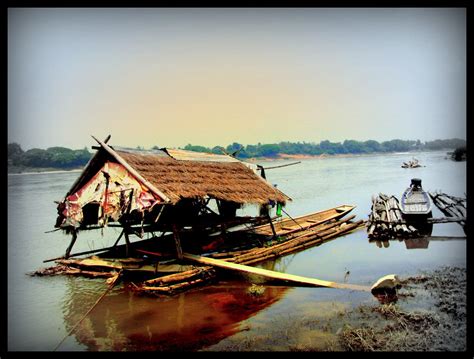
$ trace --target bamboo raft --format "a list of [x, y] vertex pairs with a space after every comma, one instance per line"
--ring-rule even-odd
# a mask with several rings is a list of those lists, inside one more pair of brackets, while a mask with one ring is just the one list
[[419, 232], [417, 228], [403, 220], [402, 214], [398, 199], [394, 196], [390, 196], [380, 193], [377, 197], [373, 197], [371, 211], [369, 217], [367, 230], [369, 239], [376, 238], [388, 238], [386, 239], [401, 237], [414, 237], [419, 236]]
[[391, 196], [381, 193], [377, 196], [372, 198], [372, 205], [367, 224], [367, 231], [369, 240], [386, 239], [415, 238], [431, 234], [431, 227], [433, 224], [457, 222], [461, 225], [467, 235], [467, 216], [466, 199], [452, 196], [442, 193], [428, 193], [436, 207], [448, 217], [435, 218], [427, 217], [421, 222], [416, 224], [412, 221], [407, 221], [402, 212], [398, 200], [395, 196]]
[[[261, 248], [260, 247], [241, 251], [219, 252], [208, 255], [209, 258], [217, 258], [230, 263], [240, 264], [248, 266], [256, 264], [300, 251], [326, 242], [330, 240], [353, 231], [364, 226], [364, 221], [360, 220], [355, 222], [350, 222], [355, 216], [353, 215], [343, 220], [333, 218], [321, 223], [315, 223], [311, 227], [289, 234], [283, 241], [271, 241], [267, 242], [265, 247]], [[144, 281], [141, 285], [132, 284], [132, 289], [139, 293], [173, 294], [205, 283], [216, 279], [217, 272], [213, 266], [200, 266], [187, 271]]]
[[[131, 278], [127, 283], [127, 287], [136, 292], [147, 294], [161, 294], [172, 295], [218, 279], [218, 270], [211, 265], [198, 264], [185, 258], [181, 260], [167, 256], [166, 250], [158, 250], [156, 246], [158, 241], [154, 240], [141, 246], [139, 242], [130, 250], [138, 256], [133, 258], [127, 257], [121, 258], [114, 255], [122, 250], [120, 246], [97, 256], [75, 259], [56, 259], [57, 266], [41, 270], [33, 273], [37, 275], [64, 274], [69, 275], [80, 275], [90, 277], [110, 278], [115, 276], [119, 271], [123, 271], [123, 276]], [[343, 205], [334, 208], [294, 218], [275, 219], [269, 224], [257, 226], [251, 229], [240, 230], [233, 233], [234, 237], [242, 237], [249, 236], [254, 239], [252, 247], [242, 249], [242, 243], [235, 247], [238, 240], [229, 240], [230, 247], [223, 246], [209, 253], [205, 253], [206, 257], [238, 265], [253, 265], [310, 248], [319, 245], [365, 226], [363, 219], [353, 222], [355, 215], [345, 216], [355, 208], [355, 206]], [[147, 279], [137, 282], [134, 275]], [[189, 254], [203, 254], [193, 248], [194, 252]], [[185, 240], [182, 249], [187, 250]], [[150, 242], [155, 246], [150, 247]]]
[[452, 196], [439, 192], [428, 192], [433, 202], [440, 211], [447, 216], [460, 224], [463, 228], [466, 235], [467, 233], [467, 199], [465, 196], [464, 198]]

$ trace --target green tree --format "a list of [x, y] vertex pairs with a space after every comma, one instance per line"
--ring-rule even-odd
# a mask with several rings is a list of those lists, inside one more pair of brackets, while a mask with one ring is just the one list
[[184, 147], [184, 150], [192, 151], [196, 152], [200, 152], [211, 153], [211, 150], [208, 148], [203, 146], [197, 145], [193, 145], [189, 144]]
[[362, 153], [366, 152], [366, 149], [364, 145], [360, 142], [353, 140], [345, 140], [343, 143], [344, 150], [346, 153], [350, 153], [355, 154]]
[[224, 154], [224, 148], [221, 146], [215, 146], [211, 149], [211, 153], [216, 154]]
[[376, 141], [372, 140], [369, 140], [364, 142], [364, 146], [367, 152], [371, 153], [376, 152], [382, 152], [383, 150], [383, 149], [380, 143]]
[[259, 146], [259, 156], [264, 157], [276, 157], [279, 153], [279, 148], [277, 144], [266, 144]]
[[25, 152], [21, 159], [20, 164], [29, 167], [49, 167], [51, 164], [51, 159], [49, 154], [43, 149], [34, 148]]
[[10, 164], [17, 165], [19, 164], [24, 153], [23, 149], [21, 147], [18, 143], [9, 143], [8, 146], [7, 155], [8, 161]]

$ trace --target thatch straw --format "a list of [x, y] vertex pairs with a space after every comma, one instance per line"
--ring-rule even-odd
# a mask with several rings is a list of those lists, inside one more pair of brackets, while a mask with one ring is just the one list
[[141, 154], [122, 151], [116, 151], [125, 161], [157, 188], [165, 194], [175, 203], [184, 198], [203, 198], [207, 196], [221, 200], [230, 201], [242, 204], [246, 203], [263, 204], [267, 203], [271, 200], [278, 202], [286, 203], [289, 198], [277, 189], [273, 187], [245, 165], [239, 162], [182, 161], [173, 158], [149, 154]]

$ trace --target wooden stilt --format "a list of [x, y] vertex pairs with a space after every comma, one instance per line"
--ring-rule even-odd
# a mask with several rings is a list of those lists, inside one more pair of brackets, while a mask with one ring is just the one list
[[273, 239], [276, 239], [277, 238], [277, 234], [273, 224], [272, 218], [271, 218], [268, 209], [266, 212], [266, 215], [268, 219], [273, 235]]
[[126, 244], [126, 254], [127, 258], [129, 256], [129, 252], [130, 242], [128, 233], [126, 229], [124, 229], [124, 232]]
[[177, 225], [173, 223], [173, 235], [176, 246], [178, 260], [183, 258], [183, 254], [181, 245], [180, 241], [179, 232]]
[[116, 241], [112, 247], [113, 248], [115, 248], [123, 235], [124, 235], [125, 231], [125, 229], [123, 229]]
[[69, 258], [70, 253], [76, 241], [77, 237], [77, 232], [74, 228], [72, 231], [72, 238], [70, 244], [66, 250], [65, 257], [66, 259]]

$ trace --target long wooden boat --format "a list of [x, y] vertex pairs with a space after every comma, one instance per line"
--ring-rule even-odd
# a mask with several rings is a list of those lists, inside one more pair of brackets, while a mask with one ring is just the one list
[[[334, 219], [340, 219], [352, 211], [356, 206], [344, 204], [336, 207], [312, 213], [292, 218], [289, 217], [273, 221], [273, 225], [277, 235], [285, 235], [302, 230], [307, 229]], [[270, 224], [264, 224], [253, 228], [252, 231], [257, 234], [272, 236], [273, 234]]]
[[421, 179], [417, 178], [412, 178], [410, 186], [403, 192], [400, 203], [400, 208], [403, 218], [405, 221], [419, 230], [420, 234], [425, 235], [431, 234], [433, 226], [434, 225], [427, 220], [432, 217], [432, 208], [429, 194], [423, 190], [421, 183]]
[[410, 187], [405, 190], [402, 195], [401, 200], [401, 209], [402, 213], [406, 216], [417, 215], [426, 215], [430, 214], [431, 210], [431, 203], [430, 198], [428, 193], [423, 190], [421, 183], [421, 179], [417, 178], [413, 178], [411, 181]]

